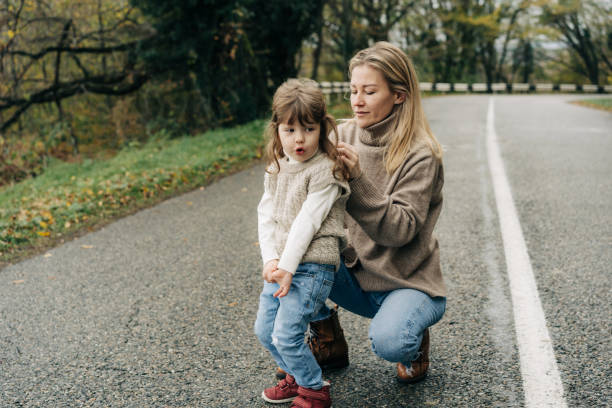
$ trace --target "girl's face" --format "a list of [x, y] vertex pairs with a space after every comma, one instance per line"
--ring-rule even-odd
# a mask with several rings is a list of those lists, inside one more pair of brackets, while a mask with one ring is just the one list
[[303, 162], [314, 156], [318, 149], [319, 139], [321, 127], [319, 123], [313, 124], [288, 123], [282, 122], [278, 128], [278, 133], [284, 153], [296, 161]]
[[392, 92], [386, 80], [380, 71], [366, 64], [355, 66], [351, 73], [351, 105], [357, 121], [357, 125], [361, 128], [366, 128], [383, 120], [391, 113], [395, 104], [403, 103], [405, 97], [401, 94]]

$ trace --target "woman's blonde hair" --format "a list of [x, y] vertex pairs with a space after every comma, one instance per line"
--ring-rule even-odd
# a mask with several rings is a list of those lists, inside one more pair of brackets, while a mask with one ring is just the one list
[[435, 157], [442, 159], [442, 148], [432, 132], [424, 113], [421, 102], [418, 78], [411, 60], [402, 50], [388, 42], [377, 42], [373, 46], [358, 52], [351, 60], [349, 66], [349, 77], [355, 67], [366, 64], [382, 73], [387, 82], [392, 93], [399, 93], [405, 95], [405, 100], [394, 108], [398, 110], [396, 122], [392, 129], [387, 142], [387, 149], [385, 153], [385, 170], [390, 174], [400, 167], [410, 150], [412, 142], [421, 128], [427, 134], [429, 144]]
[[[298, 123], [303, 126], [316, 123], [320, 125], [319, 149], [327, 155], [335, 164], [333, 168], [334, 177], [341, 180], [347, 180], [349, 174], [347, 168], [337, 152], [338, 132], [335, 120], [327, 111], [325, 97], [315, 81], [308, 79], [290, 79], [279, 86], [274, 95], [272, 106], [272, 116], [266, 129], [266, 136], [268, 140], [266, 151], [268, 170], [274, 165], [276, 172], [280, 169], [278, 160], [285, 157], [278, 130], [281, 123], [293, 124]], [[334, 131], [334, 142], [327, 136]]]

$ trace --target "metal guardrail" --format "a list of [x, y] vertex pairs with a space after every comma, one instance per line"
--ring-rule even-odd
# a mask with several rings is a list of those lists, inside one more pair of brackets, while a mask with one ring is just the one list
[[[575, 92], [590, 93], [612, 93], [612, 85], [604, 85], [606, 86], [586, 84], [587, 85], [540, 83], [533, 84], [527, 83], [493, 83], [489, 84], [485, 83], [442, 83], [420, 82], [420, 91], [455, 92], [487, 93], [504, 92], [512, 93], [519, 92], [556, 92], [571, 93]], [[350, 82], [322, 82], [318, 83], [324, 94], [342, 94], [350, 91]]]

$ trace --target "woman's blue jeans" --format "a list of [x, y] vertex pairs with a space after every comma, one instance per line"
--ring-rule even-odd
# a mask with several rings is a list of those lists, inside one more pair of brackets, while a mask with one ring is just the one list
[[304, 336], [308, 325], [324, 306], [333, 284], [335, 272], [335, 266], [310, 263], [304, 263], [299, 265], [292, 281], [289, 293], [284, 297], [274, 299], [273, 295], [280, 286], [276, 283], [265, 282], [260, 297], [259, 307], [255, 324], [255, 332], [263, 346], [269, 350], [279, 367], [295, 377], [297, 384], [303, 387], [315, 389], [320, 389], [323, 385], [321, 370], [315, 358], [304, 340]]
[[[367, 292], [363, 291], [350, 269], [342, 262], [335, 278], [334, 284], [330, 293], [330, 299], [341, 307], [361, 316], [372, 319], [369, 330], [369, 336], [374, 353], [385, 360], [392, 362], [399, 362], [408, 365], [419, 357], [418, 352], [422, 339], [424, 330], [439, 321], [445, 312], [446, 298], [442, 297], [433, 298], [423, 292], [413, 289], [398, 289], [381, 292]], [[328, 317], [331, 311], [325, 306], [313, 320], [317, 321]]]

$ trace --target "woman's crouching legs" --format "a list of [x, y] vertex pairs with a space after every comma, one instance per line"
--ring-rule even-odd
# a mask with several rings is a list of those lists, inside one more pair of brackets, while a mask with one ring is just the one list
[[398, 362], [408, 366], [419, 357], [419, 351], [425, 330], [441, 319], [445, 310], [446, 299], [439, 297], [433, 298], [423, 292], [412, 289], [398, 289], [390, 292], [384, 299], [378, 311], [370, 323], [369, 337], [371, 341], [373, 351], [380, 357], [391, 362]]

